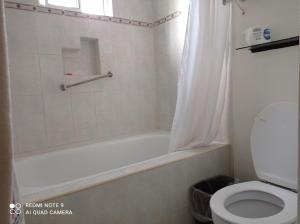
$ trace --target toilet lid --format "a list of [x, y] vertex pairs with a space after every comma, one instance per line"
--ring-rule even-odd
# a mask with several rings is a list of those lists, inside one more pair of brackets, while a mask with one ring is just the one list
[[292, 189], [297, 189], [298, 144], [298, 108], [297, 104], [286, 102], [282, 102], [269, 105], [255, 118], [254, 126], [253, 126], [251, 134], [251, 148], [254, 165], [257, 176], [262, 180]]

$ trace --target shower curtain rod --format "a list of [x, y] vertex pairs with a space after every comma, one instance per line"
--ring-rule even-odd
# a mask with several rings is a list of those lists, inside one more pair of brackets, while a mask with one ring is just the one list
[[240, 2], [244, 2], [246, 0], [223, 0], [223, 4], [226, 5], [228, 3], [234, 1], [232, 2], [236, 2], [235, 3], [242, 12], [243, 15], [247, 14], [246, 13], [246, 12], [242, 6], [241, 6]]

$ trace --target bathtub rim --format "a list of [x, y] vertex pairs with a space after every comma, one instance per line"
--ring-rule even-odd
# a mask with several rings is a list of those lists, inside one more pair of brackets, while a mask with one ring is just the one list
[[219, 150], [226, 148], [230, 149], [230, 144], [215, 144], [209, 146], [203, 147], [182, 151], [175, 152], [164, 155], [147, 160], [125, 166], [89, 176], [87, 177], [77, 179], [59, 184], [46, 187], [36, 192], [22, 195], [22, 203], [41, 202], [63, 197], [67, 195], [71, 194], [85, 190], [123, 178], [153, 169], [169, 165], [170, 164], [202, 154], [213, 152]]

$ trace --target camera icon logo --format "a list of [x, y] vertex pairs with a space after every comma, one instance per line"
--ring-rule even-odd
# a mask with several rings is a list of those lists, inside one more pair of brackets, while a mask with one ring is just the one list
[[17, 215], [21, 214], [21, 210], [22, 206], [20, 203], [15, 203], [17, 204], [10, 204], [9, 207], [10, 208], [9, 211], [11, 215]]

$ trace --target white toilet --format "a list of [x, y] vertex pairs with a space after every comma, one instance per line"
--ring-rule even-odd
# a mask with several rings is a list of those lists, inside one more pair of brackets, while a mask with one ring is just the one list
[[256, 118], [251, 134], [251, 148], [253, 161], [257, 176], [262, 181], [256, 181], [246, 182], [226, 187], [216, 192], [212, 197], [210, 201], [210, 205], [214, 224], [294, 224], [297, 220], [297, 191], [298, 136], [297, 125], [298, 127], [298, 108], [296, 104], [284, 102], [273, 104], [265, 108]]

